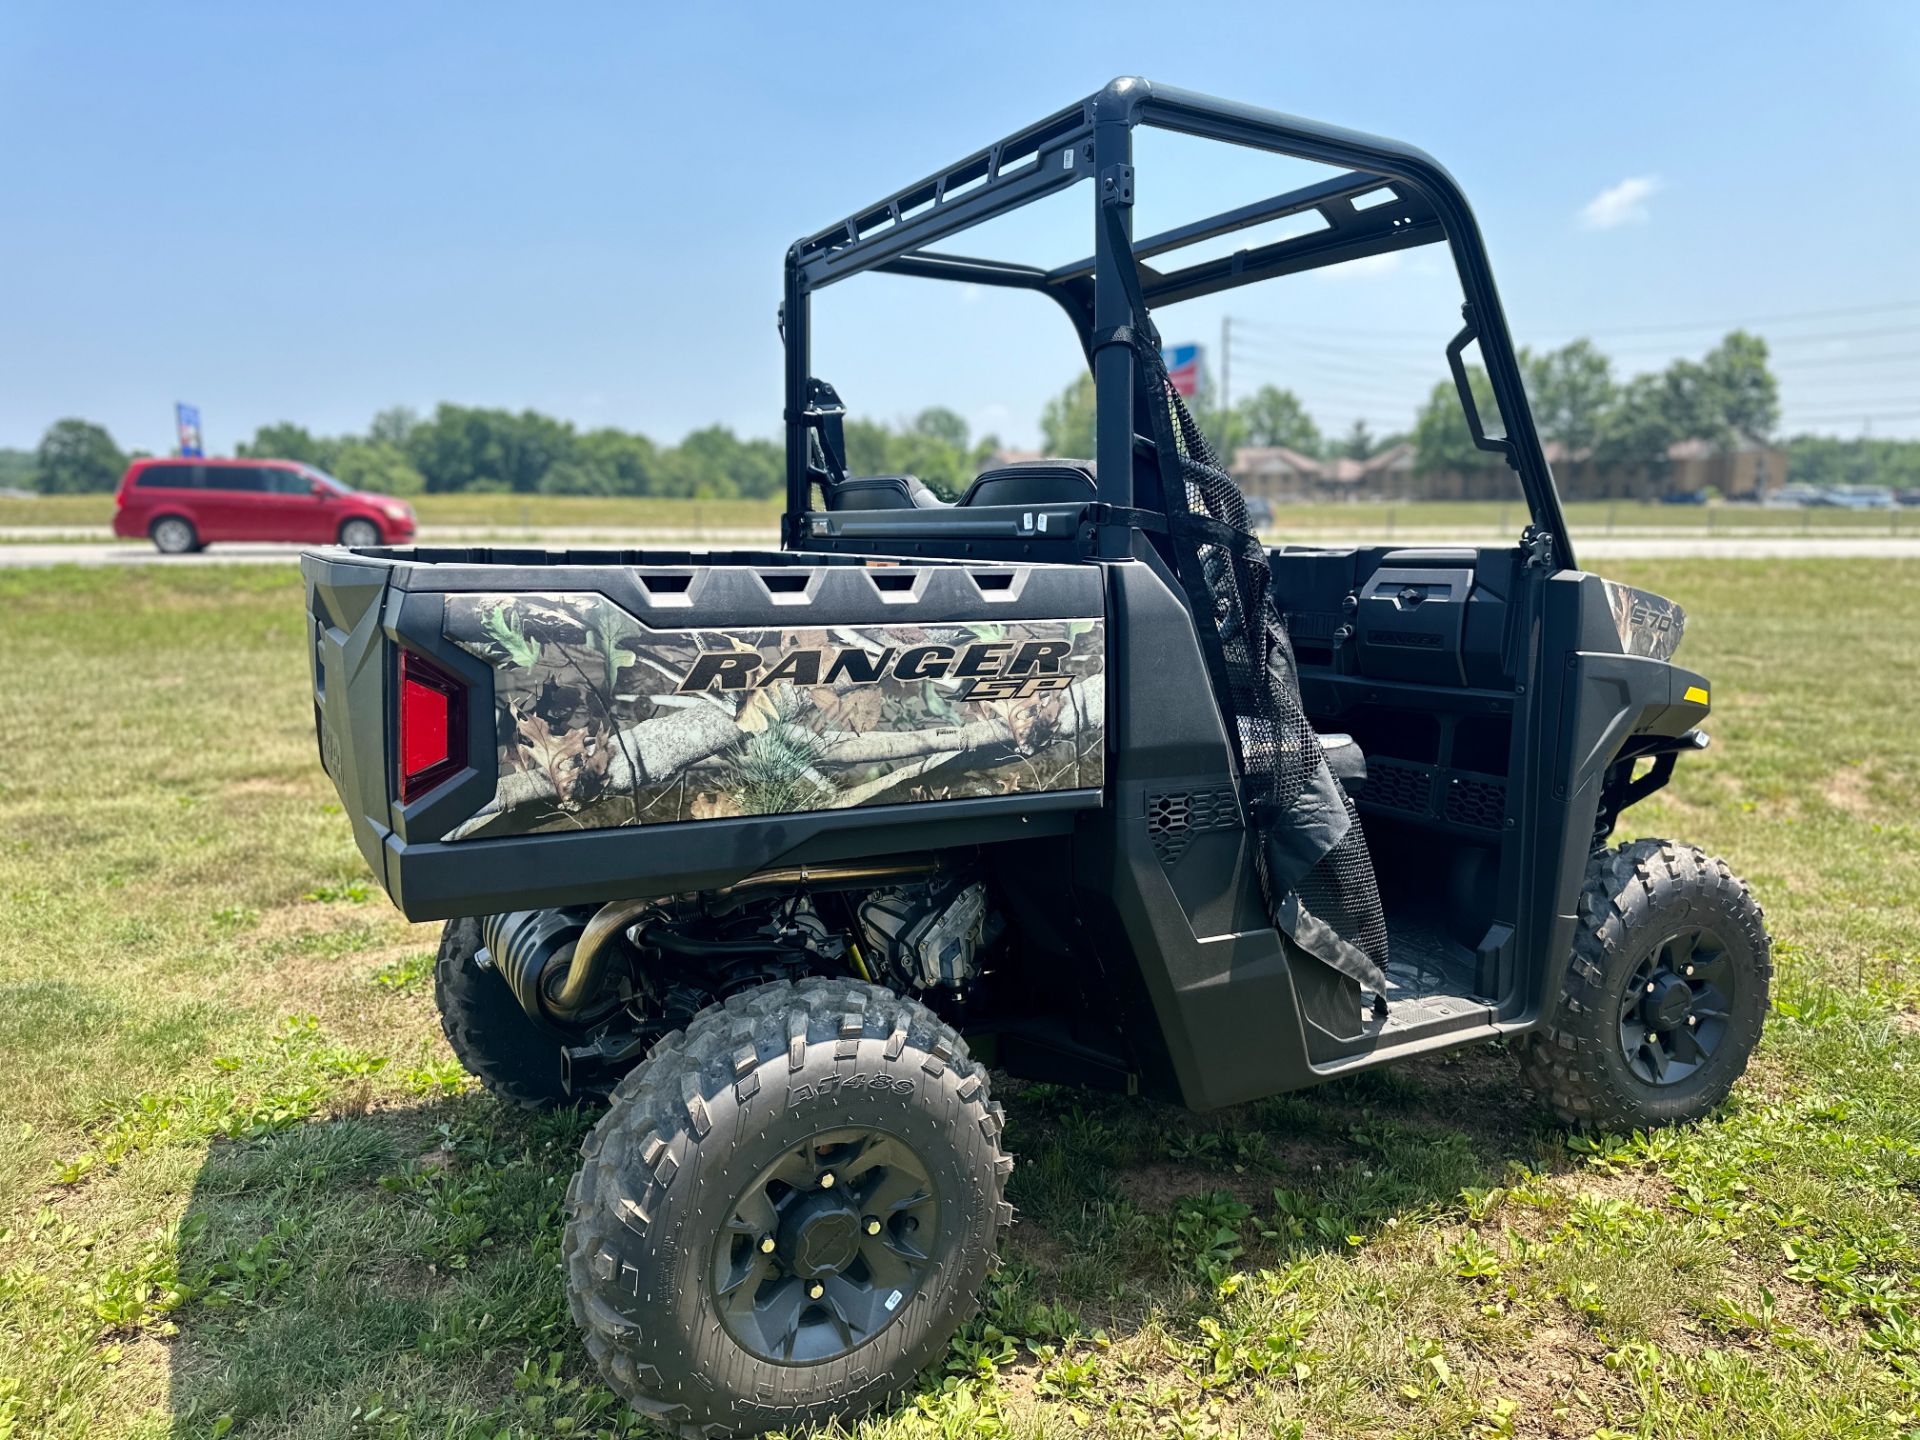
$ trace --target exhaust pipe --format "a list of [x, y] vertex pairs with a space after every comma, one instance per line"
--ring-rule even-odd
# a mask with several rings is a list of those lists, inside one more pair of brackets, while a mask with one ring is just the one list
[[[659, 902], [659, 897], [610, 901], [593, 913], [569, 944], [567, 932], [581, 923], [582, 909], [528, 912], [487, 917], [482, 933], [491, 956], [523, 1005], [535, 1018], [562, 1024], [578, 1021], [599, 1000], [614, 940]], [[713, 900], [735, 901], [768, 889], [815, 888], [837, 889], [909, 880], [938, 873], [947, 863], [939, 854], [920, 854], [882, 861], [789, 866], [756, 872], [735, 883], [704, 893]], [[564, 961], [566, 967], [557, 984], [549, 984], [548, 971]]]

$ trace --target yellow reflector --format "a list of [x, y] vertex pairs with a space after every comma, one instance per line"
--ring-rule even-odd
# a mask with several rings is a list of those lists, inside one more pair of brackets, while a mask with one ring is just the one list
[[1697, 686], [1689, 686], [1684, 693], [1684, 700], [1692, 703], [1705, 704], [1709, 703], [1709, 694], [1705, 688]]

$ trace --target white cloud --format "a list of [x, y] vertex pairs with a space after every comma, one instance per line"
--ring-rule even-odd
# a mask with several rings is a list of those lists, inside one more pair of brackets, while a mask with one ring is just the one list
[[1648, 200], [1663, 187], [1658, 176], [1637, 176], [1628, 178], [1602, 191], [1580, 211], [1580, 221], [1585, 228], [1601, 230], [1611, 229], [1627, 224], [1643, 224], [1649, 219]]

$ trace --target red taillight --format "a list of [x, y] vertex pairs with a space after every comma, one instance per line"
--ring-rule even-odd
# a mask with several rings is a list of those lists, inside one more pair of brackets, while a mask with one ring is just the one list
[[409, 804], [465, 765], [464, 720], [464, 686], [413, 651], [401, 650], [399, 670], [398, 739], [398, 786], [402, 802]]

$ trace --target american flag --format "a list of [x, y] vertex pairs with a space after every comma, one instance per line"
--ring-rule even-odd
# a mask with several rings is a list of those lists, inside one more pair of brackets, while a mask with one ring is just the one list
[[1198, 392], [1201, 348], [1198, 344], [1183, 344], [1164, 347], [1161, 353], [1172, 384], [1177, 393], [1183, 397], [1192, 397]]

